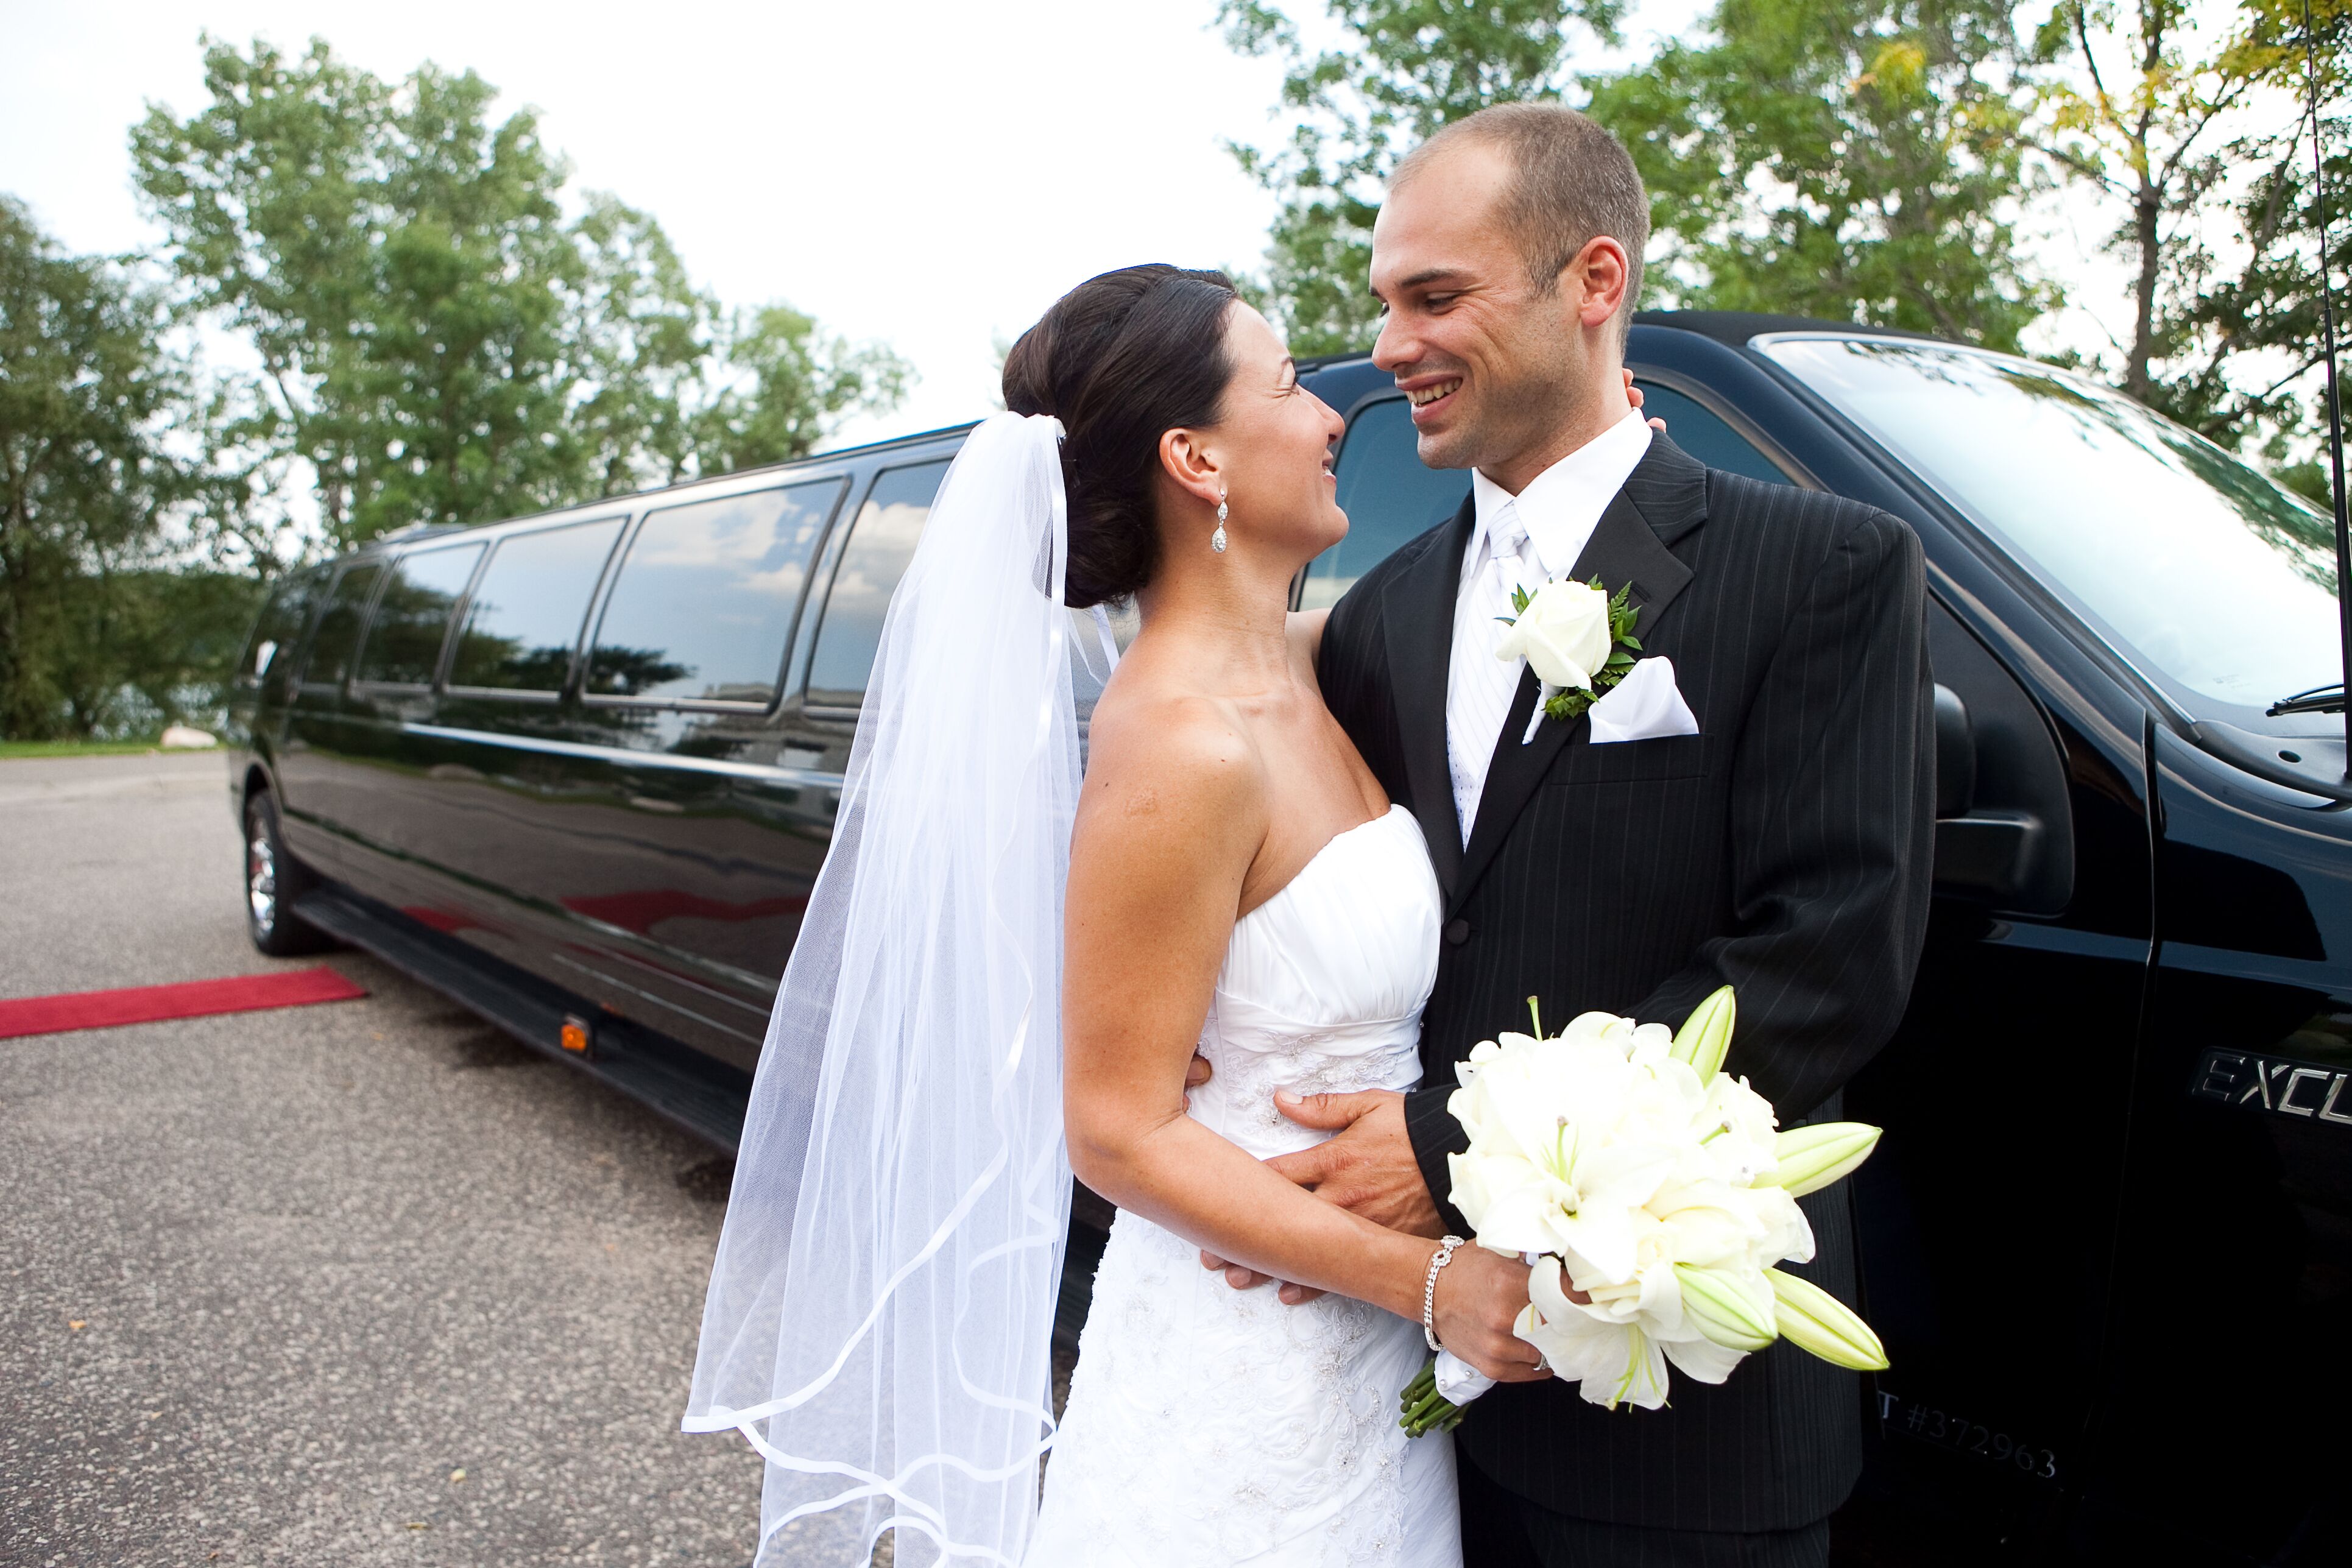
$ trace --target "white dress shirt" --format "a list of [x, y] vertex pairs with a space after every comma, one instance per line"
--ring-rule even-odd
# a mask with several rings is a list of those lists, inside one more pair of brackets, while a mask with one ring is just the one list
[[1630, 410], [1616, 425], [1543, 471], [1515, 497], [1479, 470], [1472, 474], [1475, 523], [1465, 557], [1454, 614], [1447, 686], [1446, 727], [1451, 780], [1463, 843], [1470, 837], [1491, 759], [1524, 669], [1524, 659], [1507, 663], [1495, 658], [1494, 646], [1503, 628], [1497, 617], [1512, 615], [1511, 588], [1521, 585], [1532, 593], [1542, 583], [1572, 571], [1605, 510], [1648, 449], [1652, 430], [1637, 410]]

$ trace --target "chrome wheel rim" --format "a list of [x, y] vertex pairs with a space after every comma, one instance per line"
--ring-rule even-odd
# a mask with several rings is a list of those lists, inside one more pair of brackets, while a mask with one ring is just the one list
[[257, 932], [267, 938], [274, 930], [277, 907], [277, 883], [274, 851], [266, 834], [257, 821], [248, 837], [247, 851], [247, 878], [250, 917]]

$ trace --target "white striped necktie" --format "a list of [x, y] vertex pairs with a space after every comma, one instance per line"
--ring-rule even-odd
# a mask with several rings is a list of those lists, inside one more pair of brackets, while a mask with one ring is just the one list
[[1480, 542], [1473, 545], [1474, 567], [1458, 597], [1448, 674], [1446, 723], [1451, 777], [1462, 839], [1466, 847], [1486, 780], [1486, 771], [1525, 667], [1523, 659], [1507, 663], [1494, 657], [1494, 646], [1503, 628], [1499, 617], [1514, 615], [1512, 589], [1523, 585], [1532, 590], [1542, 575], [1526, 559], [1527, 532], [1514, 503], [1507, 500], [1485, 522]]

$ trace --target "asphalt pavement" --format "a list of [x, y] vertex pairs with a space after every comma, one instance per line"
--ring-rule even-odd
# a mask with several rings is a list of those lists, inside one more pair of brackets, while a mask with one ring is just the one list
[[[759, 1463], [738, 1438], [679, 1435], [703, 1291], [724, 1208], [729, 1167], [711, 1149], [362, 954], [339, 951], [323, 959], [371, 991], [364, 1001], [0, 1041], [0, 1563], [37, 1566], [295, 1563], [305, 1567], [746, 1564], [757, 1539]], [[218, 754], [0, 762], [0, 997], [155, 984], [290, 968], [253, 952], [242, 930], [238, 840]], [[837, 1563], [845, 1556], [837, 1524], [823, 1516], [798, 1526], [796, 1562]]]

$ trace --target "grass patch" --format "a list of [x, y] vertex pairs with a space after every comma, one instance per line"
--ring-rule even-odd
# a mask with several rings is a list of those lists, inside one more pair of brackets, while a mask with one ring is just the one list
[[[96, 756], [129, 755], [162, 751], [159, 742], [152, 738], [114, 741], [13, 741], [0, 740], [0, 761]], [[219, 751], [218, 744], [203, 750]]]

